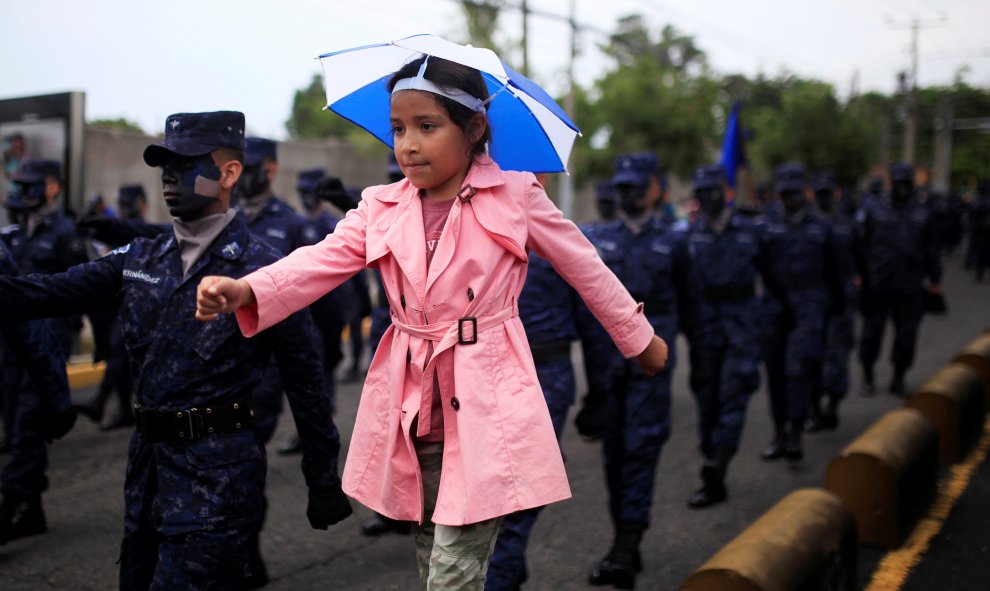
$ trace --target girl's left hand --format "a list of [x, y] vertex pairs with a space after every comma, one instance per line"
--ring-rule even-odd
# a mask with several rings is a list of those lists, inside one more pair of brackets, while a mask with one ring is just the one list
[[668, 356], [668, 347], [664, 340], [654, 334], [652, 339], [644, 351], [637, 356], [637, 360], [641, 369], [649, 376], [653, 376], [661, 372], [666, 364]]

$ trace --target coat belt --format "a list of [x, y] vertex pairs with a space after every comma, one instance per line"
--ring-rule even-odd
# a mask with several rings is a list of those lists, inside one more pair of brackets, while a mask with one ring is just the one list
[[[401, 321], [393, 313], [392, 321], [396, 329], [409, 335], [436, 343], [432, 356], [423, 369], [422, 389], [416, 436], [422, 437], [430, 433], [433, 379], [427, 379], [435, 368], [439, 354], [457, 344], [468, 345], [473, 344], [477, 339], [477, 335], [518, 315], [518, 306], [513, 298], [511, 306], [488, 316], [472, 317], [462, 317], [456, 320], [440, 322], [423, 325], [412, 325]], [[466, 325], [470, 327], [467, 335], [464, 334]]]

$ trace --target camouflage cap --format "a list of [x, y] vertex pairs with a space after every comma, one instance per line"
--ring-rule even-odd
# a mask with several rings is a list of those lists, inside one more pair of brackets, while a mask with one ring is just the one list
[[781, 192], [791, 190], [795, 190], [800, 191], [805, 189], [805, 175], [806, 173], [804, 165], [799, 163], [786, 163], [778, 166], [775, 170], [775, 179], [776, 191]]
[[891, 182], [914, 182], [914, 168], [911, 163], [902, 161], [892, 163], [889, 168], [889, 174]]
[[300, 191], [314, 191], [319, 181], [326, 176], [325, 170], [322, 168], [313, 168], [300, 171], [298, 174], [297, 183], [297, 189]]
[[695, 169], [692, 179], [693, 189], [697, 190], [702, 189], [712, 189], [721, 188], [726, 181], [726, 173], [724, 167], [720, 164], [715, 163], [703, 165]]
[[250, 166], [259, 166], [266, 159], [277, 163], [277, 143], [269, 139], [257, 137], [247, 137], [245, 140], [245, 165]]
[[244, 131], [245, 121], [243, 113], [235, 111], [217, 111], [198, 113], [178, 113], [170, 115], [165, 121], [165, 139], [147, 147], [143, 154], [145, 162], [150, 166], [160, 166], [173, 154], [192, 157], [205, 155], [221, 148], [228, 148], [245, 151]]
[[829, 170], [822, 170], [814, 174], [812, 181], [812, 187], [814, 191], [829, 190], [829, 189], [834, 190], [837, 185], [836, 177], [833, 171]]
[[142, 184], [129, 184], [120, 186], [118, 193], [117, 200], [117, 204], [127, 206], [132, 205], [139, 199], [148, 200]]
[[644, 186], [648, 185], [652, 176], [659, 175], [659, 163], [655, 154], [648, 152], [631, 154], [624, 154], [617, 157], [615, 164], [615, 172], [611, 180], [612, 186], [625, 185]]
[[39, 183], [50, 177], [61, 180], [61, 166], [59, 161], [47, 159], [26, 159], [21, 164], [19, 168], [11, 180], [15, 182], [19, 182], [29, 184]]

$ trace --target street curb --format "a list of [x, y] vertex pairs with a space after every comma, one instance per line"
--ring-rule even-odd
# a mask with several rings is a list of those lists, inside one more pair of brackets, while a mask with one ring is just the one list
[[68, 363], [66, 368], [70, 389], [73, 390], [91, 387], [98, 385], [102, 380], [105, 372], [106, 363], [102, 361], [97, 363], [86, 362]]

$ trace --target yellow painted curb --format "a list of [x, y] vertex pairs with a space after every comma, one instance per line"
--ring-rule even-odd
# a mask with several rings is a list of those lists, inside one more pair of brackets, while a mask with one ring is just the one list
[[904, 545], [899, 549], [889, 552], [879, 564], [866, 591], [896, 591], [901, 588], [911, 571], [921, 560], [922, 555], [926, 552], [933, 537], [940, 531], [952, 508], [965, 490], [978, 466], [985, 460], [990, 443], [990, 419], [985, 424], [984, 434], [979, 443], [964, 462], [951, 466], [950, 475], [939, 484], [938, 494], [927, 516], [920, 521]]
[[105, 362], [102, 361], [97, 363], [85, 362], [69, 363], [66, 368], [70, 389], [74, 390], [84, 388], [96, 386], [102, 381], [105, 370]]

